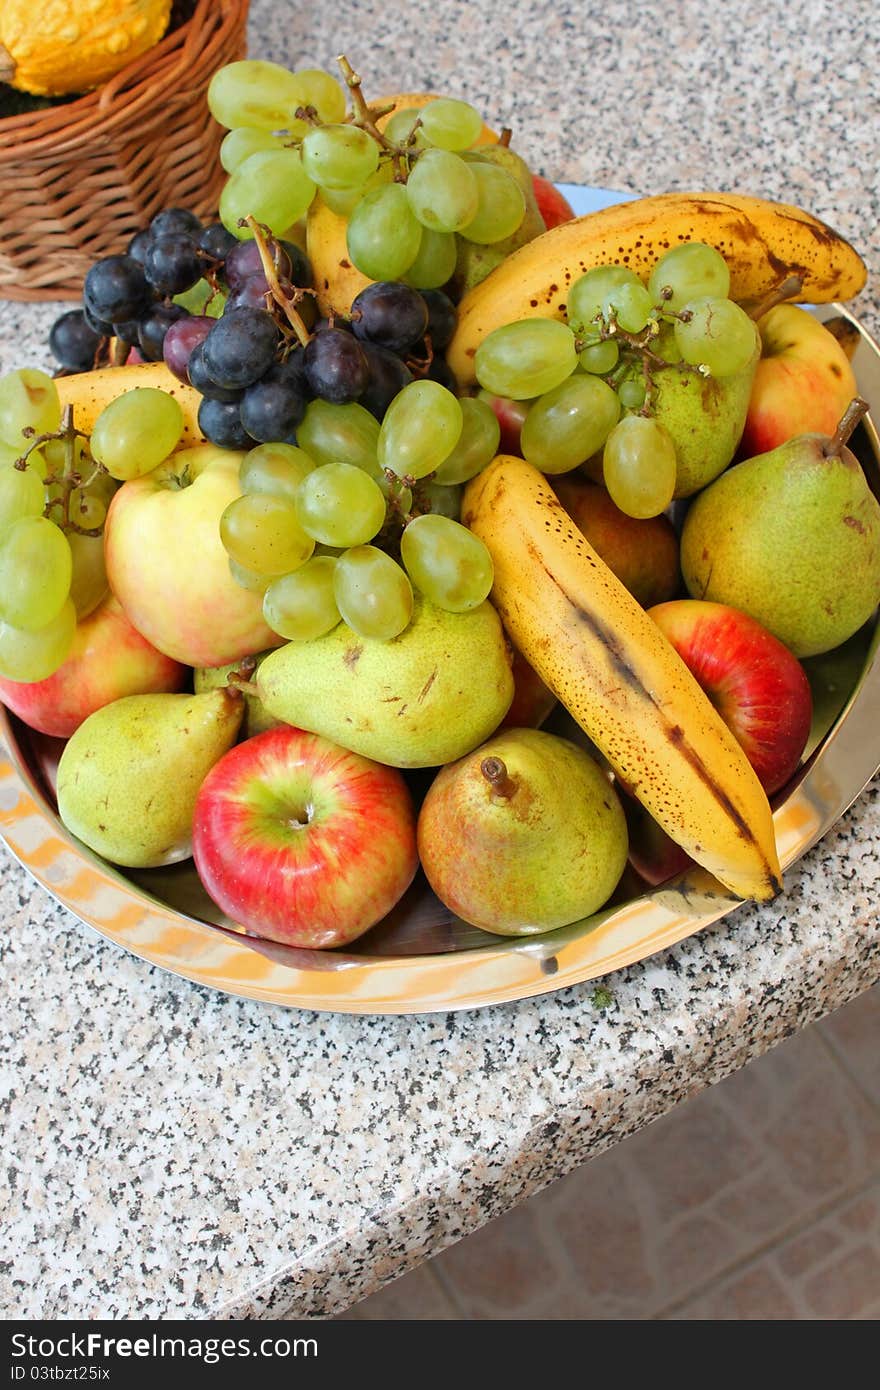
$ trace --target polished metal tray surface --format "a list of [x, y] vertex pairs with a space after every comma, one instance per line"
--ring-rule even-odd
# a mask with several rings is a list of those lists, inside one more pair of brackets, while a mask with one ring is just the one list
[[[252, 938], [219, 912], [202, 889], [191, 862], [162, 869], [124, 873], [99, 858], [68, 833], [58, 818], [52, 788], [60, 742], [30, 732], [0, 705], [0, 834], [13, 854], [46, 891], [98, 933], [145, 960], [202, 985], [283, 1006], [357, 1013], [412, 1013], [472, 1008], [533, 996], [598, 977], [651, 956], [715, 922], [742, 904], [704, 870], [695, 866], [655, 888], [621, 890], [602, 912], [541, 937], [502, 938], [479, 931], [452, 916], [435, 898], [421, 875], [393, 913], [347, 951], [322, 952], [292, 948]], [[845, 812], [880, 768], [878, 629], [871, 623], [840, 649], [807, 663], [814, 694], [814, 726], [801, 768], [787, 788], [774, 799], [774, 826], [783, 872], [797, 862]], [[845, 309], [833, 304], [815, 311], [821, 319], [841, 318], [858, 337], [853, 362], [860, 390], [873, 409], [857, 431], [856, 447], [873, 487], [880, 495], [880, 443], [874, 421], [880, 419], [880, 350]], [[615, 200], [598, 190], [580, 190], [590, 198], [577, 211]], [[572, 735], [563, 713], [560, 731]]]

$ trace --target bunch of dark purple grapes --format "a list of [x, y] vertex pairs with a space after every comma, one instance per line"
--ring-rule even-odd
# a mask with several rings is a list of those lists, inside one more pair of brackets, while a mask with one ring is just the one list
[[[203, 395], [198, 423], [207, 440], [227, 448], [249, 448], [259, 442], [296, 442], [296, 431], [310, 399], [319, 398], [335, 404], [360, 403], [380, 420], [398, 392], [416, 377], [428, 377], [455, 391], [455, 380], [442, 355], [455, 329], [456, 311], [451, 299], [440, 290], [419, 291], [399, 282], [370, 283], [353, 301], [350, 318], [321, 321], [297, 336], [283, 310], [286, 296], [297, 303], [300, 328], [314, 321], [313, 301], [307, 294], [312, 277], [305, 254], [293, 243], [269, 238], [274, 286], [269, 284], [257, 240], [239, 242], [218, 224], [205, 227], [184, 208], [164, 211], [132, 239], [126, 253], [97, 261], [85, 278], [82, 309], [65, 313], [52, 328], [49, 346], [62, 367], [76, 372], [91, 369], [102, 346], [111, 336], [135, 348], [146, 361], [163, 360], [175, 375]], [[174, 300], [203, 281], [222, 314], [194, 313]]]

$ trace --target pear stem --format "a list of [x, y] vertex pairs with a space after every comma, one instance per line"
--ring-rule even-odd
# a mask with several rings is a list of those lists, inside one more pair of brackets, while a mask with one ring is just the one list
[[227, 686], [233, 691], [243, 695], [250, 695], [259, 697], [260, 692], [257, 683], [250, 679], [256, 670], [257, 664], [253, 657], [245, 657], [239, 663], [237, 668], [229, 673], [227, 677]]
[[499, 796], [505, 799], [509, 799], [516, 793], [516, 781], [509, 775], [506, 765], [499, 757], [487, 757], [481, 763], [480, 768], [481, 772], [490, 785], [493, 795]]
[[778, 304], [796, 298], [801, 292], [803, 288], [803, 278], [796, 274], [792, 274], [745, 311], [753, 321], [757, 321]]
[[850, 403], [841, 419], [833, 436], [824, 446], [822, 451], [825, 458], [838, 457], [848, 442], [857, 425], [868, 411], [869, 407], [868, 403], [860, 397], [855, 397]]

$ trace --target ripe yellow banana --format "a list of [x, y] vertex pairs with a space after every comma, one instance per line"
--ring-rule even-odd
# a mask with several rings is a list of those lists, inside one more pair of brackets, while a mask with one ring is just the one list
[[62, 407], [72, 405], [74, 409], [74, 426], [86, 433], [90, 433], [99, 414], [110, 402], [126, 392], [137, 387], [149, 387], [161, 389], [177, 399], [183, 411], [184, 419], [184, 431], [180, 443], [183, 447], [203, 442], [204, 437], [198, 425], [197, 414], [202, 397], [195, 389], [180, 382], [162, 362], [111, 367], [57, 378], [56, 383]]
[[659, 629], [598, 556], [568, 516], [543, 476], [522, 459], [501, 455], [466, 489], [462, 518], [487, 545], [496, 568], [492, 599], [513, 642], [667, 833], [695, 859], [741, 897], [767, 901], [782, 888], [771, 811], [765, 794], [742, 750], [699, 685]]
[[[309, 210], [306, 229], [307, 253], [311, 264], [318, 305], [323, 315], [348, 315], [354, 297], [371, 281], [350, 262], [347, 244], [347, 218], [332, 211], [317, 194]], [[376, 122], [381, 131], [396, 111], [422, 107], [437, 95], [428, 93], [405, 93], [381, 98], [370, 104], [378, 107], [393, 104], [394, 108]], [[498, 142], [498, 135], [485, 125], [475, 144], [479, 145]]]
[[446, 357], [463, 388], [475, 381], [473, 363], [476, 350], [487, 333], [504, 324], [534, 316], [562, 318], [570, 285], [588, 269], [605, 264], [623, 264], [646, 280], [664, 251], [686, 241], [706, 241], [723, 255], [731, 271], [730, 297], [738, 301], [759, 300], [793, 274], [800, 274], [805, 285], [799, 298], [806, 302], [823, 303], [852, 297], [865, 285], [867, 267], [853, 247], [829, 227], [798, 207], [724, 192], [672, 193], [622, 203], [559, 225], [517, 251], [464, 296], [459, 307], [458, 325]]

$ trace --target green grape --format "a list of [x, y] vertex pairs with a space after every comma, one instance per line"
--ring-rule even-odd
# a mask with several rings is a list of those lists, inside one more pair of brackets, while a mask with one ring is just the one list
[[253, 234], [248, 226], [239, 226], [239, 221], [251, 214], [258, 223], [267, 225], [273, 234], [280, 237], [305, 214], [314, 197], [315, 185], [304, 169], [299, 150], [260, 151], [248, 157], [230, 177], [221, 194], [219, 212], [221, 221], [228, 231], [241, 240], [251, 239]]
[[242, 126], [229, 131], [222, 141], [220, 148], [220, 161], [223, 168], [230, 175], [252, 154], [265, 151], [273, 151], [283, 147], [291, 138], [287, 135], [276, 135], [270, 130], [253, 127]]
[[705, 370], [713, 377], [722, 378], [735, 374], [745, 367], [760, 348], [760, 335], [755, 324], [740, 306], [725, 298], [704, 297], [691, 301], [684, 305], [674, 326], [675, 341], [684, 361]]
[[418, 289], [429, 289], [442, 287], [450, 279], [456, 267], [458, 250], [455, 235], [423, 228], [419, 250], [415, 259], [410, 266], [405, 276], [406, 282]]
[[255, 127], [268, 131], [290, 129], [296, 108], [302, 105], [302, 83], [286, 68], [272, 62], [257, 60], [243, 60], [222, 66], [211, 79], [207, 95], [208, 107], [217, 122], [230, 130], [240, 127]]
[[394, 170], [392, 164], [386, 161], [359, 187], [342, 190], [322, 188], [320, 194], [322, 201], [337, 214], [348, 218], [361, 200], [370, 192], [394, 182]]
[[351, 464], [378, 478], [380, 473], [377, 456], [380, 427], [374, 416], [362, 406], [354, 402], [342, 405], [335, 405], [319, 399], [309, 402], [303, 419], [297, 429], [297, 439], [300, 446], [317, 466], [338, 462]]
[[269, 586], [264, 595], [263, 612], [266, 622], [273, 631], [288, 640], [310, 641], [320, 637], [337, 625], [341, 617], [334, 595], [334, 577], [337, 564], [336, 558], [322, 555], [314, 557], [294, 573], [276, 579]]
[[413, 585], [430, 601], [447, 611], [464, 612], [476, 607], [487, 598], [492, 586], [494, 576], [492, 559], [483, 541], [458, 522], [441, 515], [426, 514], [411, 521], [404, 530], [401, 540], [401, 558]]
[[577, 365], [575, 336], [565, 324], [550, 319], [534, 318], [521, 320], [501, 327], [489, 333], [477, 349], [475, 357], [475, 373], [480, 386], [494, 394], [518, 400], [528, 399], [545, 394], [570, 376]]
[[33, 682], [47, 679], [64, 663], [70, 651], [76, 630], [77, 616], [72, 600], [67, 599], [53, 619], [41, 628], [34, 630], [19, 629], [0, 618], [0, 676], [12, 681]]
[[635, 334], [642, 332], [651, 318], [654, 302], [648, 290], [641, 282], [626, 281], [612, 288], [603, 300], [602, 309], [604, 318], [610, 322], [613, 317], [624, 332]]
[[665, 428], [653, 419], [637, 415], [623, 417], [607, 437], [603, 454], [603, 470], [605, 486], [617, 507], [631, 517], [644, 519], [661, 514], [672, 500], [676, 478], [676, 456], [674, 443]]
[[159, 388], [138, 387], [122, 394], [105, 406], [96, 419], [91, 436], [91, 454], [115, 479], [126, 480], [151, 472], [173, 452], [180, 440], [184, 427], [183, 412], [176, 398]]
[[67, 536], [72, 558], [72, 575], [70, 596], [79, 619], [86, 617], [102, 602], [109, 592], [109, 588], [105, 565], [103, 536], [92, 537], [69, 532]]
[[219, 318], [222, 314], [228, 295], [228, 290], [221, 288], [215, 291], [206, 279], [201, 279], [189, 289], [173, 297], [173, 302], [184, 308], [191, 314]]
[[616, 366], [619, 356], [619, 348], [616, 341], [611, 339], [604, 341], [590, 343], [578, 353], [578, 361], [583, 370], [591, 374], [604, 375], [611, 371]]
[[428, 142], [421, 126], [414, 132], [415, 122], [421, 118], [421, 108], [405, 108], [392, 113], [384, 127], [383, 133], [389, 141], [400, 145], [409, 144], [415, 149], [421, 149], [427, 146]]
[[273, 576], [269, 574], [257, 574], [240, 565], [230, 557], [228, 563], [231, 576], [239, 586], [249, 591], [264, 594], [269, 586], [273, 581]]
[[412, 489], [402, 483], [398, 477], [390, 472], [379, 472], [376, 479], [377, 483], [386, 499], [386, 517], [390, 515], [404, 517], [409, 515], [413, 506], [413, 494]]
[[307, 173], [319, 187], [341, 190], [360, 188], [378, 167], [379, 148], [375, 140], [365, 131], [351, 125], [340, 124], [320, 126], [309, 131], [302, 143], [302, 162]]
[[479, 112], [467, 102], [450, 98], [438, 98], [427, 103], [420, 113], [425, 136], [431, 145], [450, 151], [459, 151], [467, 149], [479, 138], [483, 128], [483, 121]]
[[71, 490], [68, 503], [68, 512], [69, 520], [75, 525], [84, 530], [92, 530], [102, 527], [107, 514], [107, 506], [101, 498], [80, 487]]
[[301, 448], [281, 443], [260, 444], [246, 454], [239, 468], [239, 482], [243, 493], [263, 493], [284, 496], [294, 499], [303, 480], [317, 466], [314, 459]]
[[239, 565], [253, 574], [275, 576], [294, 571], [311, 557], [315, 541], [304, 532], [298, 521], [296, 504], [290, 498], [261, 493], [250, 493], [237, 498], [227, 506], [220, 518], [220, 537], [227, 554]]
[[644, 381], [631, 378], [621, 382], [617, 389], [618, 396], [623, 407], [628, 410], [637, 410], [641, 408], [645, 401], [647, 393]]
[[460, 520], [463, 491], [463, 487], [459, 485], [441, 485], [432, 480], [419, 483], [418, 492], [420, 504], [433, 515], [447, 517], [455, 521]]
[[22, 368], [11, 372], [0, 378], [0, 441], [20, 451], [28, 446], [22, 431], [31, 427], [37, 435], [58, 431], [61, 420], [61, 407], [55, 382], [45, 373], [36, 369]]
[[478, 194], [478, 204], [476, 214], [467, 225], [460, 230], [460, 235], [470, 242], [487, 245], [500, 241], [510, 236], [519, 228], [525, 214], [526, 204], [524, 192], [517, 181], [506, 169], [492, 163], [475, 161], [468, 166], [477, 182]]
[[376, 280], [399, 280], [409, 269], [418, 253], [421, 239], [421, 227], [411, 211], [406, 189], [402, 184], [393, 183], [369, 191], [353, 210], [347, 227], [347, 248], [353, 264], [368, 278]]
[[296, 502], [297, 517], [303, 530], [315, 540], [324, 544], [344, 547], [361, 545], [373, 538], [381, 528], [385, 520], [386, 500], [378, 484], [361, 469], [348, 463], [337, 462], [321, 466], [308, 475], [301, 485]]
[[591, 270], [574, 282], [568, 295], [567, 316], [569, 325], [575, 332], [582, 335], [593, 326], [603, 313], [603, 307], [610, 294], [624, 284], [641, 285], [639, 278], [630, 270], [621, 266], [601, 266]]
[[599, 376], [577, 373], [535, 401], [530, 408], [521, 432], [521, 446], [524, 457], [537, 468], [548, 474], [564, 473], [583, 463], [601, 448], [619, 417], [619, 400], [613, 389]]
[[400, 634], [408, 625], [412, 616], [413, 596], [409, 579], [401, 567], [386, 553], [371, 545], [362, 545], [348, 550], [337, 560], [334, 575], [334, 597], [341, 616], [350, 628], [363, 638], [389, 640]]
[[45, 499], [42, 479], [36, 469], [29, 467], [21, 470], [10, 463], [0, 463], [0, 534], [4, 527], [22, 518], [29, 516], [40, 516], [43, 511]]
[[497, 454], [500, 441], [500, 425], [493, 409], [485, 400], [474, 398], [464, 398], [459, 401], [463, 420], [462, 431], [454, 448], [436, 470], [435, 481], [443, 486], [463, 483], [477, 475]]
[[461, 404], [454, 395], [439, 383], [426, 379], [410, 383], [399, 392], [388, 408], [380, 428], [378, 444], [378, 460], [381, 468], [388, 468], [399, 477], [422, 478], [433, 472], [449, 455], [457, 443], [463, 429], [463, 414]]
[[52, 522], [41, 516], [28, 516], [15, 521], [0, 533], [0, 617], [12, 626], [33, 631], [50, 623], [58, 614], [69, 594], [72, 576], [72, 555], [66, 537]]
[[40, 449], [31, 449], [27, 441], [23, 440], [22, 447], [14, 447], [0, 442], [0, 469], [11, 466], [22, 457], [25, 449], [29, 450], [27, 457], [28, 468], [37, 474], [41, 479], [45, 480], [48, 470], [46, 459], [46, 451], [58, 441], [49, 441]]
[[457, 154], [441, 149], [431, 148], [424, 151], [411, 171], [405, 189], [411, 210], [418, 222], [430, 229], [450, 233], [460, 231], [470, 223], [477, 214], [479, 203], [479, 186], [474, 173], [474, 166], [465, 162]]
[[[50, 474], [60, 476], [71, 470], [87, 476], [94, 472], [95, 465], [90, 452], [88, 442], [81, 437], [75, 436], [72, 445], [72, 459], [69, 459], [70, 441], [66, 439], [58, 439], [48, 440], [42, 447], [42, 452], [45, 456], [45, 471], [42, 475], [44, 479]], [[112, 486], [111, 495], [116, 486], [115, 481]], [[28, 460], [35, 458], [32, 453]]]
[[[669, 310], [678, 311], [690, 300], [708, 296], [727, 299], [730, 286], [730, 274], [728, 266], [718, 251], [702, 242], [692, 242], [674, 247], [660, 258], [650, 276], [648, 287], [654, 306], [662, 303]], [[671, 291], [668, 297], [663, 291]]]
[[293, 83], [295, 94], [293, 110], [302, 107], [313, 107], [323, 125], [342, 122], [346, 114], [346, 96], [338, 81], [321, 69], [303, 69], [293, 73]]

